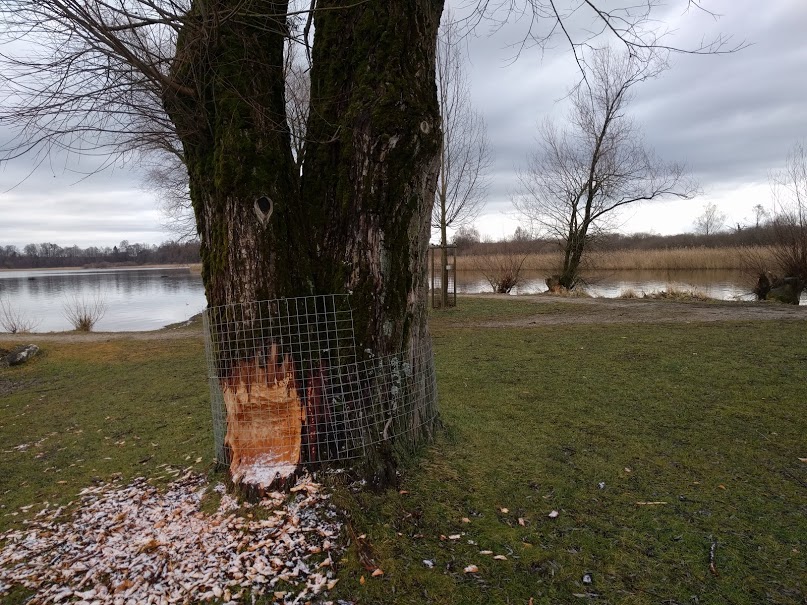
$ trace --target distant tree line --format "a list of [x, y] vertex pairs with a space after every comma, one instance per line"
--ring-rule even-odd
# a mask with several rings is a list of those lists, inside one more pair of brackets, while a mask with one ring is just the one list
[[95, 268], [113, 265], [178, 264], [200, 263], [199, 243], [195, 241], [184, 242], [170, 241], [155, 245], [133, 243], [123, 240], [118, 245], [102, 247], [92, 246], [85, 248], [74, 246], [64, 247], [52, 243], [28, 244], [21, 248], [13, 245], [0, 245], [0, 269], [56, 268], [65, 267], [76, 267]]
[[[662, 235], [650, 233], [621, 234], [617, 233], [601, 233], [596, 241], [596, 249], [600, 251], [627, 250], [644, 250], [690, 248], [714, 248], [748, 246], [770, 246], [778, 243], [781, 219], [775, 217], [764, 221], [760, 221], [759, 225], [735, 226], [730, 230], [724, 230], [709, 234], [697, 233], [687, 233], [672, 235]], [[560, 249], [558, 240], [552, 238], [532, 236], [526, 228], [518, 227], [512, 236], [498, 241], [483, 241], [477, 229], [468, 227], [458, 229], [452, 241], [460, 254], [493, 254], [501, 252], [505, 246], [508, 250], [520, 253], [533, 253], [556, 252]]]

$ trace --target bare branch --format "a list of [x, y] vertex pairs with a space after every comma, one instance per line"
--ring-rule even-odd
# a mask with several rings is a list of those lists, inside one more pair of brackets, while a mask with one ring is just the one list
[[[654, 56], [672, 53], [697, 54], [723, 54], [736, 52], [748, 46], [745, 41], [734, 42], [731, 36], [720, 34], [711, 39], [706, 39], [693, 46], [679, 46], [667, 41], [673, 32], [660, 24], [655, 15], [663, 5], [662, 0], [640, 0], [617, 3], [616, 7], [605, 8], [609, 2], [593, 0], [515, 0], [480, 0], [472, 13], [463, 22], [469, 30], [475, 28], [484, 21], [491, 23], [494, 31], [510, 21], [529, 20], [526, 32], [520, 40], [513, 44], [516, 59], [526, 48], [535, 47], [544, 50], [554, 47], [557, 40], [561, 40], [571, 48], [583, 78], [587, 72], [582, 60], [587, 50], [616, 42], [633, 58], [648, 61]], [[687, 0], [685, 9], [695, 8], [717, 19], [719, 15], [706, 9], [699, 0]]]

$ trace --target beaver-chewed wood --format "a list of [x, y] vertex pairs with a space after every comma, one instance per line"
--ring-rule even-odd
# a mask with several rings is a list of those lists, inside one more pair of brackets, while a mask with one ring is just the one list
[[287, 485], [296, 475], [300, 461], [302, 424], [305, 417], [304, 407], [298, 392], [293, 361], [289, 355], [283, 355], [276, 345], [272, 345], [265, 356], [236, 363], [223, 383], [222, 391], [227, 413], [227, 426], [225, 444], [230, 453], [230, 475], [234, 484], [245, 491], [262, 491]]

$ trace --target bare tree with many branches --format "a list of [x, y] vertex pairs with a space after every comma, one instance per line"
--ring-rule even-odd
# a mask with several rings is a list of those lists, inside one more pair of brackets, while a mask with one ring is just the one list
[[773, 215], [770, 222], [775, 238], [773, 249], [773, 266], [766, 266], [759, 258], [751, 259], [751, 264], [758, 274], [758, 280], [754, 291], [760, 299], [768, 298], [799, 305], [801, 294], [807, 286], [807, 148], [804, 142], [797, 142], [787, 155], [784, 168], [772, 172], [769, 177], [774, 202]]
[[447, 230], [470, 224], [477, 218], [484, 205], [489, 183], [489, 170], [492, 164], [492, 155], [483, 116], [473, 108], [461, 44], [462, 38], [458, 24], [452, 20], [452, 11], [445, 11], [437, 45], [437, 86], [442, 122], [443, 136], [440, 151], [440, 169], [432, 218], [432, 228], [439, 230], [441, 250], [441, 305], [446, 306], [448, 299], [448, 280], [446, 247], [448, 243]]
[[533, 224], [540, 225], [545, 232], [558, 238], [564, 250], [563, 264], [553, 282], [566, 289], [571, 289], [578, 283], [580, 265], [585, 251], [595, 236], [619, 210], [630, 204], [672, 197], [688, 198], [694, 195], [696, 187], [686, 176], [683, 166], [664, 162], [645, 146], [637, 126], [627, 115], [632, 87], [658, 75], [665, 66], [658, 62], [641, 62], [628, 55], [605, 48], [589, 52], [587, 79], [573, 91], [569, 128], [560, 130], [548, 121], [540, 129], [540, 148], [529, 156], [527, 168], [519, 172], [519, 187], [513, 200], [516, 210]]

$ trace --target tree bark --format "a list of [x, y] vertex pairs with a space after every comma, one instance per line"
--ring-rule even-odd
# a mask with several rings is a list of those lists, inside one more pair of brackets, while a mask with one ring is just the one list
[[347, 0], [322, 0], [314, 20], [318, 39], [314, 47], [311, 87], [312, 106], [307, 131], [309, 139], [302, 188], [305, 205], [318, 215], [316, 240], [319, 244], [313, 281], [321, 292], [353, 292], [357, 345], [378, 355], [399, 353], [426, 337], [426, 260], [432, 207], [436, 184], [441, 131], [435, 81], [436, 34], [442, 9], [442, 1], [416, 0], [358, 3]]
[[[287, 1], [261, 3], [260, 9], [267, 16], [239, 19], [226, 13], [243, 5], [242, 0], [195, 1], [191, 11], [193, 19], [181, 34], [173, 67], [175, 79], [196, 94], [189, 96], [166, 91], [164, 102], [182, 140], [190, 181], [190, 190], [201, 243], [202, 272], [208, 303], [211, 307], [306, 293], [309, 284], [304, 278], [308, 256], [301, 227], [299, 185], [286, 124], [283, 61]], [[264, 198], [259, 208], [256, 200]]]

